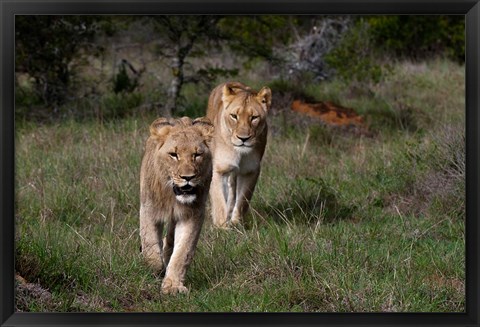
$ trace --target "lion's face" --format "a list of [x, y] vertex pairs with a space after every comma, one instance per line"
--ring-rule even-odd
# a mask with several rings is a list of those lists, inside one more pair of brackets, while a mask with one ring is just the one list
[[152, 124], [151, 129], [152, 136], [157, 138], [160, 146], [156, 158], [162, 166], [167, 168], [168, 174], [168, 185], [178, 201], [184, 204], [193, 204], [197, 199], [199, 192], [206, 187], [210, 183], [211, 173], [211, 162], [212, 158], [209, 146], [213, 132], [213, 127], [208, 120], [203, 118], [192, 121], [185, 117], [178, 120], [174, 120], [158, 119]]
[[257, 137], [264, 130], [266, 123], [267, 112], [271, 104], [271, 92], [268, 87], [264, 87], [257, 93], [249, 89], [238, 89], [231, 85], [226, 84], [223, 90], [222, 100], [223, 104], [222, 117], [222, 127], [228, 131], [229, 140], [234, 147], [238, 152], [245, 153], [249, 152], [255, 145], [257, 141]]

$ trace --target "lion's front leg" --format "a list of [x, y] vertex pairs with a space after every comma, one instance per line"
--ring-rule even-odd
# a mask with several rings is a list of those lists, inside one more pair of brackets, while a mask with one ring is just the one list
[[237, 194], [235, 205], [231, 218], [230, 223], [235, 224], [241, 223], [244, 217], [248, 210], [250, 201], [252, 197], [259, 176], [260, 170], [246, 174], [239, 174], [237, 178], [236, 192]]
[[175, 231], [176, 221], [173, 220], [169, 222], [167, 232], [163, 243], [163, 256], [164, 266], [168, 266], [171, 256], [173, 252], [175, 235]]
[[149, 266], [151, 266], [158, 274], [162, 271], [164, 267], [162, 255], [162, 239], [163, 223], [157, 219], [158, 212], [155, 210], [154, 206], [142, 203], [140, 207], [140, 233], [142, 254]]
[[188, 289], [183, 285], [187, 269], [193, 258], [195, 250], [203, 223], [203, 217], [198, 217], [196, 218], [183, 220], [178, 222], [175, 227], [174, 244], [173, 250], [161, 288], [163, 293], [167, 294], [182, 293], [188, 292]]

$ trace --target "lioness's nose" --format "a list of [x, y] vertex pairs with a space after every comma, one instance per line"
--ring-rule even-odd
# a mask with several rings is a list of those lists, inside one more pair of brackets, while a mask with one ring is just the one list
[[195, 177], [194, 173], [193, 175], [181, 175], [180, 177], [188, 182], [189, 181]]
[[245, 137], [241, 137], [237, 135], [237, 138], [241, 140], [243, 142], [248, 141], [246, 140], [250, 139], [250, 136]]

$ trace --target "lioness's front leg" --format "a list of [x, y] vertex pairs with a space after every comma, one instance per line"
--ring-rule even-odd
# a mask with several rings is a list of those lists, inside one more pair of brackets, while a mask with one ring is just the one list
[[168, 264], [165, 276], [163, 280], [161, 288], [163, 293], [185, 293], [189, 290], [183, 285], [187, 269], [193, 258], [203, 222], [203, 217], [194, 217], [196, 218], [187, 219], [177, 222], [175, 229], [173, 253]]
[[228, 189], [225, 188], [226, 185], [225, 180], [228, 179], [228, 174], [224, 174], [214, 171], [210, 188], [210, 198], [212, 215], [212, 219], [215, 226], [220, 227], [225, 227], [227, 220], [227, 203]]
[[245, 174], [238, 174], [237, 179], [236, 191], [237, 195], [234, 209], [230, 221], [232, 224], [236, 224], [240, 223], [248, 210], [250, 201], [252, 197], [259, 176], [260, 170], [253, 172]]
[[157, 219], [158, 212], [152, 205], [141, 203], [140, 208], [140, 233], [142, 254], [148, 264], [157, 272], [161, 272], [164, 267], [162, 255], [162, 239], [163, 223]]
[[237, 175], [235, 172], [231, 172], [227, 178], [226, 176], [227, 190], [227, 208], [226, 221], [229, 222], [232, 216], [236, 202], [237, 196]]

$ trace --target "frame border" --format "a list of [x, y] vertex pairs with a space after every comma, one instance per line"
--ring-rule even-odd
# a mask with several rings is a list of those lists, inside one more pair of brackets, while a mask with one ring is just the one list
[[[478, 221], [479, 208], [480, 154], [479, 148], [480, 128], [479, 101], [480, 79], [479, 66], [480, 50], [480, 0], [310, 0], [266, 0], [237, 2], [220, 0], [144, 0], [137, 2], [130, 0], [83, 0], [78, 1], [56, 0], [22, 1], [0, 0], [0, 53], [1, 57], [0, 74], [1, 78], [0, 97], [0, 183], [1, 187], [0, 252], [0, 284], [0, 326], [65, 325], [73, 326], [96, 325], [134, 326], [141, 325], [182, 326], [242, 325], [259, 326], [267, 325], [304, 326], [316, 324], [342, 326], [352, 325], [365, 326], [379, 325], [398, 326], [479, 326], [480, 289], [479, 276], [480, 269], [478, 252], [480, 231]], [[14, 179], [15, 157], [14, 144], [15, 132], [14, 109], [14, 17], [19, 14], [79, 14], [102, 15], [185, 14], [230, 14], [235, 15], [266, 14], [457, 14], [466, 16], [466, 153], [466, 263], [466, 313], [460, 313], [166, 313], [14, 313]]]

